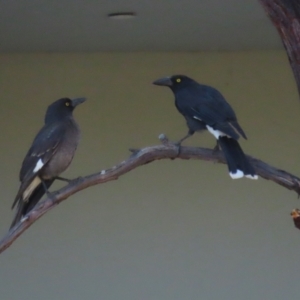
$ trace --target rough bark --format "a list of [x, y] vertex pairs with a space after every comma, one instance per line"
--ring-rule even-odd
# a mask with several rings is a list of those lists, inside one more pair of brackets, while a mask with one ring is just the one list
[[[138, 167], [157, 160], [164, 159], [197, 159], [221, 163], [225, 163], [224, 155], [221, 152], [209, 149], [189, 147], [182, 147], [179, 154], [177, 147], [170, 143], [164, 135], [160, 135], [160, 139], [163, 145], [148, 147], [141, 149], [131, 150], [132, 154], [129, 158], [109, 169], [101, 171], [97, 173], [83, 177], [77, 178], [58, 191], [53, 193], [51, 197], [47, 197], [44, 201], [41, 202], [13, 228], [6, 235], [0, 242], [0, 254], [6, 249], [27, 229], [37, 220], [51, 209], [72, 195], [91, 186], [118, 179], [122, 175]], [[254, 158], [248, 156], [256, 171], [259, 176], [265, 179], [271, 180], [280, 185], [290, 190], [295, 191], [299, 196], [300, 190], [300, 178], [289, 173], [271, 166], [266, 163]]]
[[293, 71], [298, 89], [298, 93], [300, 94], [300, 0], [260, 0], [267, 14], [276, 28], [281, 38], [289, 59], [289, 61]]
[[[260, 1], [266, 12], [269, 17], [276, 28], [281, 38], [289, 59], [289, 62], [293, 71], [297, 86], [299, 95], [300, 95], [300, 0], [260, 0]], [[299, 209], [294, 209], [291, 214], [293, 218], [296, 227], [296, 223], [300, 225], [299, 216], [295, 219], [295, 212], [300, 211]]]

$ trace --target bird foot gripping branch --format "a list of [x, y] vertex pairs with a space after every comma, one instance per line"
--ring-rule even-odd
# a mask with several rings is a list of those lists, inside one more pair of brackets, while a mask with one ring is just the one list
[[176, 153], [173, 159], [179, 156], [181, 151], [181, 141], [177, 142], [171, 142], [166, 135], [162, 133], [158, 137], [161, 142], [164, 146], [172, 146], [176, 151]]

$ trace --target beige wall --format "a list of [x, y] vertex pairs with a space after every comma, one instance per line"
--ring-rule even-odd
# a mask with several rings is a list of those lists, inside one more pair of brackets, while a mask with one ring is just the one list
[[[115, 181], [80, 192], [57, 207], [37, 222], [6, 251], [0, 255], [0, 287], [1, 299], [83, 299], [127, 300], [261, 299], [299, 299], [299, 266], [300, 232], [294, 229], [289, 214], [294, 207], [300, 207], [299, 201], [294, 193], [262, 179], [257, 182], [249, 180], [231, 180], [224, 165], [218, 165], [202, 161], [176, 161], [158, 161], [135, 170]], [[73, 164], [64, 175], [70, 177], [92, 173], [112, 166], [129, 156], [128, 148], [158, 144], [157, 136], [163, 132], [175, 141], [187, 132], [183, 118], [176, 112], [172, 93], [167, 89], [154, 86], [150, 82], [162, 76], [175, 73], [187, 74], [199, 81], [217, 87], [233, 106], [249, 140], [240, 142], [246, 152], [271, 164], [300, 175], [300, 105], [293, 77], [284, 52], [247, 52], [240, 53], [208, 54], [204, 53], [68, 54], [0, 55], [0, 125], [1, 189], [0, 234], [5, 235], [13, 215], [10, 206], [18, 188], [18, 173], [23, 158], [35, 134], [42, 124], [45, 110], [48, 104], [61, 97], [87, 96], [89, 101], [77, 109], [75, 115], [82, 129], [82, 140]], [[192, 137], [186, 144], [212, 147], [216, 143], [208, 133]]]

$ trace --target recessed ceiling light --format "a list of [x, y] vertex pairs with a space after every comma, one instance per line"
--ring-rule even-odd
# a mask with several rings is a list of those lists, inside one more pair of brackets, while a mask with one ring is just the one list
[[124, 20], [131, 19], [135, 17], [136, 17], [136, 13], [132, 12], [118, 12], [116, 13], [109, 13], [107, 16], [111, 19], [120, 20]]

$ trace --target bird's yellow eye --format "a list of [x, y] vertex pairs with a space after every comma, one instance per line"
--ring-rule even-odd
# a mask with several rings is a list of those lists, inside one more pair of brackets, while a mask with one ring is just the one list
[[70, 102], [68, 100], [66, 103], [65, 101], [65, 106], [68, 106], [66, 107], [70, 106]]
[[176, 80], [177, 83], [180, 83], [181, 81], [180, 77], [179, 79], [178, 77]]

